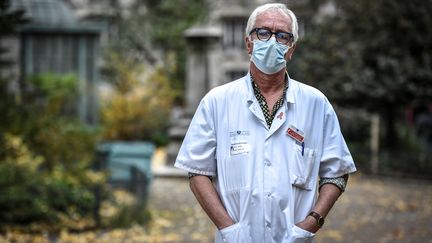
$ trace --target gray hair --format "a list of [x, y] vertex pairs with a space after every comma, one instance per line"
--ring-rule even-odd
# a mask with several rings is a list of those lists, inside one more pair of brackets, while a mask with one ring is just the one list
[[298, 24], [297, 19], [295, 15], [291, 10], [287, 8], [285, 4], [277, 3], [268, 3], [270, 4], [265, 4], [258, 7], [253, 11], [248, 20], [246, 28], [246, 36], [248, 36], [252, 30], [255, 25], [257, 16], [262, 13], [271, 10], [277, 10], [288, 15], [291, 19], [291, 29], [292, 33], [294, 36], [294, 43], [297, 42], [298, 38]]

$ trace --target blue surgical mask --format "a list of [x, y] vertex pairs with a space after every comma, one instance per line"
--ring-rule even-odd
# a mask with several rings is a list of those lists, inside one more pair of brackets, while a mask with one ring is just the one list
[[290, 47], [286, 45], [278, 43], [274, 37], [267, 41], [257, 40], [257, 39], [253, 41], [253, 49], [252, 53], [251, 60], [259, 70], [267, 74], [273, 74], [279, 71], [286, 66], [285, 54], [286, 54]]

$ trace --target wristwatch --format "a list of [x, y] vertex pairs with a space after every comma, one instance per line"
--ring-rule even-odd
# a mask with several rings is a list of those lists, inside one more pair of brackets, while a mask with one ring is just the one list
[[324, 224], [325, 220], [324, 217], [323, 217], [319, 214], [316, 212], [312, 211], [307, 215], [310, 216], [311, 216], [315, 218], [317, 222], [317, 226], [321, 228]]

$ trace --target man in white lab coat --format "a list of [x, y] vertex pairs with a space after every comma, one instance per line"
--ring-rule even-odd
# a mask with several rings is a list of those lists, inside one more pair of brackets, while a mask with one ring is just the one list
[[202, 100], [193, 118], [177, 158], [175, 166], [189, 171], [191, 189], [202, 207], [218, 229], [215, 242], [313, 242], [315, 233], [323, 226], [325, 218], [338, 198], [345, 189], [349, 174], [357, 170], [342, 135], [335, 112], [326, 97], [318, 90], [290, 78], [285, 63], [292, 58], [298, 37], [298, 26], [296, 16], [283, 4], [266, 4], [255, 9], [248, 20], [245, 39], [247, 50], [251, 57], [249, 73], [244, 77], [211, 90]]

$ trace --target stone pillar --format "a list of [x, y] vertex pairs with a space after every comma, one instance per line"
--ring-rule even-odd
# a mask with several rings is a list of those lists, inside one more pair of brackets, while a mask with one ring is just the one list
[[173, 165], [193, 115], [202, 98], [212, 87], [215, 79], [213, 69], [217, 62], [214, 60], [217, 55], [213, 54], [219, 50], [221, 32], [219, 28], [210, 26], [197, 26], [189, 29], [185, 31], [185, 37], [187, 41], [187, 52], [185, 96], [185, 106], [177, 116], [175, 116], [172, 122], [172, 126], [169, 132], [170, 140], [167, 150], [167, 165]]

